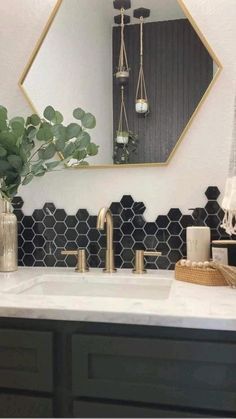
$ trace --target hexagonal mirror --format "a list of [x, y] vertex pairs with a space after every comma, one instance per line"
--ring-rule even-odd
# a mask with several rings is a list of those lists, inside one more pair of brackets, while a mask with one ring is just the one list
[[165, 164], [169, 162], [190, 126], [193, 119], [219, 74], [221, 66], [219, 61], [207, 43], [183, 4], [181, 0], [60, 0], [57, 4], [35, 51], [20, 80], [20, 86], [35, 110], [41, 115], [45, 107], [49, 104], [64, 114], [66, 123], [70, 124], [72, 112], [78, 106], [95, 115], [97, 122], [96, 128], [92, 132], [92, 141], [99, 145], [98, 155], [91, 159], [91, 165], [102, 166], [152, 165]]

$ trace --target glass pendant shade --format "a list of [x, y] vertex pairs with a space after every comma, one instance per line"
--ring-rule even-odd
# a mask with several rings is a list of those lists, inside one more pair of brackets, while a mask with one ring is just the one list
[[119, 144], [127, 144], [129, 139], [129, 128], [127, 114], [124, 98], [124, 86], [121, 86], [121, 99], [120, 112], [118, 128], [117, 132], [116, 141]]
[[135, 109], [137, 113], [144, 114], [148, 112], [149, 110], [149, 105], [147, 95], [146, 85], [144, 73], [143, 57], [144, 53], [143, 42], [143, 29], [144, 19], [142, 15], [140, 18], [140, 65], [139, 74], [136, 92], [136, 96]]
[[129, 21], [129, 17], [124, 14], [126, 9], [122, 8], [121, 11], [120, 17], [121, 31], [121, 38], [120, 47], [119, 60], [116, 74], [115, 74], [117, 82], [122, 85], [126, 84], [128, 82], [129, 78], [129, 68], [127, 55], [125, 43], [124, 28], [125, 30], [125, 21], [127, 22]]

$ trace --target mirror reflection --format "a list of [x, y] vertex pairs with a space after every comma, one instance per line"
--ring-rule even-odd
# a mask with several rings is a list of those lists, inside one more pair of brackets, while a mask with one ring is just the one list
[[96, 115], [97, 123], [92, 140], [99, 145], [99, 152], [91, 161], [91, 165], [160, 164], [168, 162], [173, 155], [178, 144], [183, 137], [202, 99], [216, 74], [218, 67], [188, 19], [177, 0], [105, 0], [63, 0], [53, 20], [47, 35], [24, 76], [22, 86], [35, 110], [40, 114], [49, 103], [64, 114], [69, 124], [71, 111], [78, 105]]

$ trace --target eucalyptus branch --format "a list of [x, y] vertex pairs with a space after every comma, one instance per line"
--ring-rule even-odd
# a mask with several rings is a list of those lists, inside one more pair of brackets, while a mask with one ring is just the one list
[[53, 139], [49, 141], [44, 143], [37, 149], [36, 150], [31, 156], [30, 159], [26, 162], [31, 162], [32, 158], [43, 148], [46, 146], [44, 145], [48, 145], [53, 142]]
[[[76, 159], [79, 164], [82, 163], [85, 156], [95, 156], [98, 151], [98, 146], [91, 142], [90, 136], [87, 130], [92, 129], [96, 126], [96, 118], [91, 114], [86, 112], [80, 108], [75, 109], [73, 112], [74, 121], [67, 126], [63, 126], [63, 118], [62, 114], [51, 106], [47, 106], [43, 114], [43, 118], [39, 118], [35, 113], [26, 119], [18, 117], [9, 120], [7, 109], [0, 105], [0, 119], [1, 123], [0, 128], [0, 192], [2, 197], [10, 201], [17, 193], [19, 187], [28, 183], [35, 177], [54, 171], [58, 172], [64, 170], [64, 164], [72, 159]], [[43, 142], [39, 147], [35, 147], [35, 139]], [[58, 151], [63, 158], [62, 161], [57, 160], [56, 156]], [[29, 126], [34, 127], [32, 128], [29, 134]], [[4, 136], [1, 136], [1, 131], [4, 131]], [[36, 156], [41, 150], [40, 157]], [[22, 137], [26, 140], [21, 141]], [[32, 142], [32, 148], [30, 142]]]

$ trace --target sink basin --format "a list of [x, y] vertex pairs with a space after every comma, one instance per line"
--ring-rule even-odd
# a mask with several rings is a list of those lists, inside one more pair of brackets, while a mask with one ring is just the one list
[[8, 292], [16, 294], [50, 296], [67, 296], [80, 297], [84, 296], [91, 297], [126, 298], [139, 299], [164, 299], [168, 298], [169, 293], [172, 281], [166, 278], [160, 278], [130, 277], [105, 277], [105, 275], [89, 276], [81, 276], [71, 275], [60, 277], [52, 274], [50, 275], [43, 275], [12, 289]]

